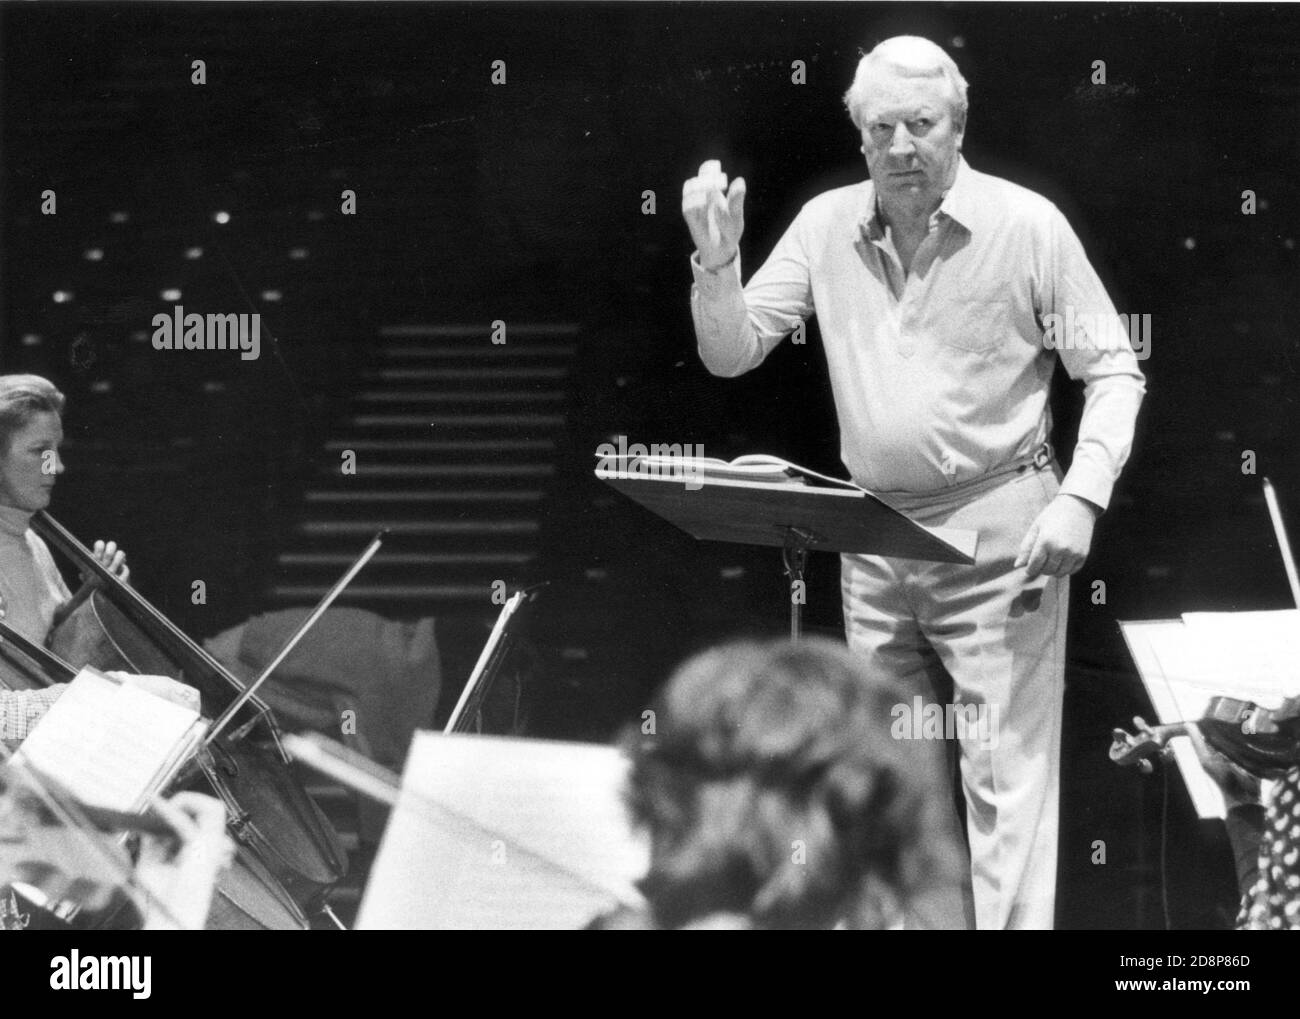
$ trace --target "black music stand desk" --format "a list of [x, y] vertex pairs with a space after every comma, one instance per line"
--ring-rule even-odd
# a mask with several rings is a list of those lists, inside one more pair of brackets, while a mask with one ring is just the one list
[[975, 531], [923, 527], [863, 489], [820, 487], [787, 482], [753, 481], [700, 477], [689, 479], [644, 471], [596, 468], [596, 477], [697, 539], [780, 547], [791, 586], [791, 637], [800, 637], [802, 600], [798, 595], [809, 550], [862, 554], [972, 565], [979, 537]]

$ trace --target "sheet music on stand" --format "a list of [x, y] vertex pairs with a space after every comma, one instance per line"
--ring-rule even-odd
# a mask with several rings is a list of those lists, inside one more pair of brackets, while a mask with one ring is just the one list
[[153, 796], [164, 789], [178, 768], [192, 757], [209, 727], [196, 710], [176, 704], [147, 690], [88, 666], [77, 674], [13, 755], [15, 762], [30, 767], [53, 780], [84, 803], [130, 813], [141, 812]]
[[[1161, 724], [1201, 719], [1213, 697], [1222, 695], [1250, 701], [1275, 709], [1288, 697], [1300, 693], [1300, 609], [1256, 612], [1187, 613], [1180, 619], [1120, 623], [1123, 634]], [[1188, 739], [1175, 739], [1170, 743], [1181, 774], [1200, 818], [1223, 818], [1226, 814], [1223, 798], [1215, 782], [1205, 773]]]
[[648, 845], [632, 827], [622, 797], [628, 761], [612, 746], [477, 735], [454, 735], [420, 732], [413, 743], [394, 807], [361, 904], [357, 929], [580, 929], [597, 916], [621, 906], [639, 907], [643, 902], [634, 884], [648, 866]]

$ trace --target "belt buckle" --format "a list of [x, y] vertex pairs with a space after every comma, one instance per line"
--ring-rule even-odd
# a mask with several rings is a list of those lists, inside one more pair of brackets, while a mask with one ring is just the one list
[[1033, 463], [1036, 469], [1041, 470], [1049, 466], [1053, 458], [1053, 452], [1050, 443], [1044, 443], [1035, 453], [1033, 457]]

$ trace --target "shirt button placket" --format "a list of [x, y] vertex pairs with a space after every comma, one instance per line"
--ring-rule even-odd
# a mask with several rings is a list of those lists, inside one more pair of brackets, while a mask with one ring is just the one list
[[917, 343], [913, 326], [914, 320], [910, 295], [905, 292], [899, 304], [897, 345], [898, 354], [908, 360], [916, 353]]

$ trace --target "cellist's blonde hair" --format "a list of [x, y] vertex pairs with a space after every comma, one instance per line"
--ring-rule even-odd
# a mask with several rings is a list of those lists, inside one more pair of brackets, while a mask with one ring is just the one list
[[30, 422], [37, 413], [51, 413], [61, 415], [65, 405], [65, 397], [48, 379], [31, 374], [0, 375], [0, 455], [8, 455], [13, 436]]

